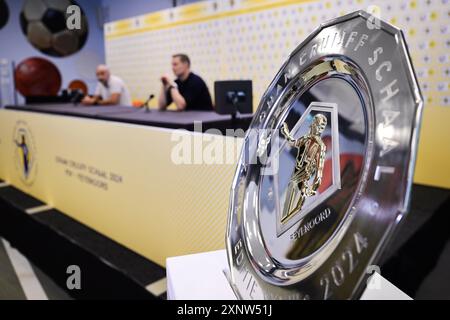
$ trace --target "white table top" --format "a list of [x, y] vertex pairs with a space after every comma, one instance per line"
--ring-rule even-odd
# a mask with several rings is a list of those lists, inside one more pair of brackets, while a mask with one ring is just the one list
[[[235, 295], [225, 275], [225, 270], [228, 270], [228, 264], [225, 250], [215, 251], [176, 257], [168, 258], [166, 262], [167, 280], [167, 298], [173, 300], [236, 300]], [[361, 296], [361, 300], [410, 300], [411, 298], [401, 291], [378, 273], [374, 273], [369, 280], [369, 285]]]

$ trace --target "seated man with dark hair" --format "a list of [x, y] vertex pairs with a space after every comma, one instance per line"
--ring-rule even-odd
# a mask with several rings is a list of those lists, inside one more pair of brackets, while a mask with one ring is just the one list
[[159, 109], [164, 111], [173, 101], [178, 111], [189, 110], [194, 110], [213, 111], [213, 105], [209, 91], [205, 83], [202, 78], [190, 71], [190, 60], [188, 56], [184, 54], [176, 54], [172, 56], [172, 68], [173, 72], [176, 77], [176, 81], [172, 81], [168, 75], [161, 76], [162, 86], [158, 101]]

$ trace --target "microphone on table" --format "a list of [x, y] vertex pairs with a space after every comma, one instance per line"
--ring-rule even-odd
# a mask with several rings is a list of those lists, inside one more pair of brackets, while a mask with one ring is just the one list
[[139, 107], [141, 108], [145, 108], [145, 112], [149, 112], [150, 110], [149, 106], [148, 105], [149, 102], [154, 98], [154, 94], [150, 94], [146, 101]]
[[74, 106], [77, 106], [79, 102], [83, 99], [84, 95], [80, 90], [75, 90], [75, 92], [70, 100], [71, 104], [72, 102]]

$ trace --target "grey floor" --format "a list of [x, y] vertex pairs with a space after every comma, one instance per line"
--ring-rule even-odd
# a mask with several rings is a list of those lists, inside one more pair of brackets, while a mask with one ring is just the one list
[[71, 299], [64, 290], [60, 288], [41, 271], [16, 250], [10, 246], [8, 242], [0, 237], [0, 300], [69, 300]]
[[440, 257], [436, 266], [433, 270], [425, 279], [417, 291], [415, 299], [427, 299], [450, 300], [450, 240], [446, 245]]
[[[11, 250], [16, 250], [13, 248], [6, 249], [5, 244], [9, 245], [4, 239], [0, 238], [0, 300], [18, 300], [37, 299], [60, 300], [67, 300], [71, 299], [64, 290], [60, 288], [40, 270], [19, 253], [15, 251], [11, 260]], [[427, 276], [419, 288], [414, 299], [450, 299], [450, 242], [448, 242], [443, 251], [434, 270]], [[30, 265], [29, 269], [20, 265], [25, 263]]]

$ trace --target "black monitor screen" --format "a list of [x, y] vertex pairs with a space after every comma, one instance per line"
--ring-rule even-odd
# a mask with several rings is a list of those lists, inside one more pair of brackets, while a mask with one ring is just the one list
[[215, 101], [215, 108], [217, 113], [222, 114], [234, 114], [238, 111], [240, 113], [253, 113], [252, 98], [252, 80], [231, 80], [229, 81], [217, 81], [214, 83]]

